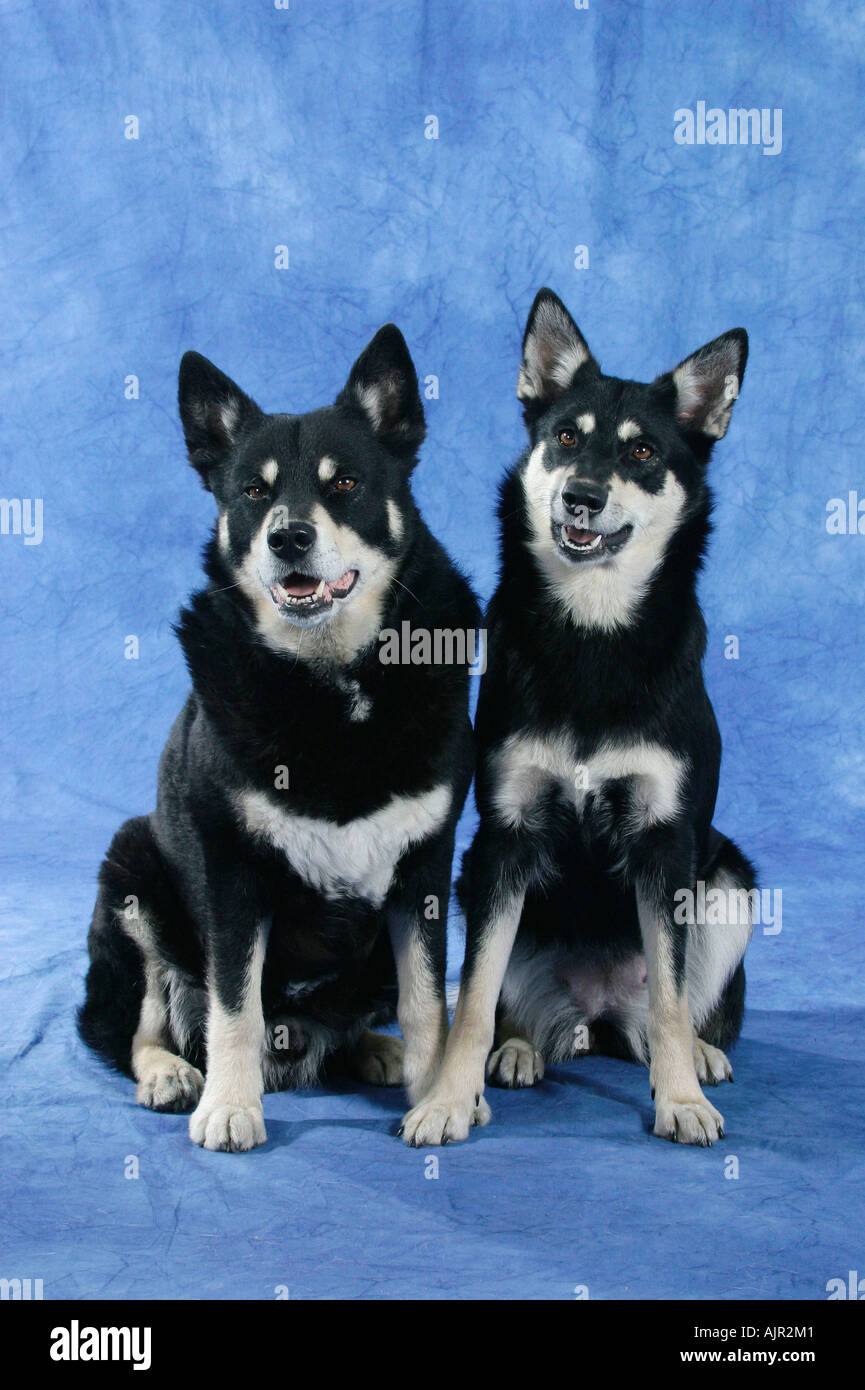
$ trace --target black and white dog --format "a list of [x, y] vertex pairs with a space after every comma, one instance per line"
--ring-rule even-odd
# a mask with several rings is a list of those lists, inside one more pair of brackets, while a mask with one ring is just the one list
[[695, 585], [710, 527], [710, 495], [706, 477], [712, 444], [725, 434], [744, 371], [748, 339], [741, 329], [722, 335], [649, 385], [603, 375], [561, 300], [542, 289], [528, 317], [518, 389], [531, 444], [507, 477], [501, 495], [502, 573], [486, 619], [488, 649], [476, 726], [479, 829], [465, 862], [461, 893], [467, 924], [467, 949], [460, 996], [443, 1068], [431, 1092], [404, 1120], [404, 1138], [417, 1146], [464, 1138], [471, 1124], [487, 1123], [484, 1076], [503, 1086], [531, 1085], [543, 1075], [543, 1065], [592, 1049], [649, 1062], [658, 1136], [708, 1145], [723, 1134], [723, 1119], [700, 1088], [732, 1077], [724, 1051], [738, 1035], [744, 1007], [744, 954], [752, 928], [755, 883], [752, 867], [731, 841], [712, 827], [722, 746], [700, 670], [706, 636]]
[[[328, 1057], [370, 1083], [405, 1084], [412, 1103], [429, 1090], [442, 1059], [448, 1026], [445, 993], [446, 920], [455, 827], [470, 783], [473, 757], [468, 707], [469, 669], [457, 644], [449, 664], [382, 662], [382, 630], [474, 630], [480, 616], [471, 590], [419, 516], [408, 483], [426, 429], [416, 374], [401, 333], [389, 324], [368, 344], [334, 405], [302, 415], [267, 415], [206, 359], [188, 352], [180, 365], [179, 404], [190, 460], [218, 505], [218, 521], [204, 559], [209, 582], [181, 614], [178, 629], [193, 688], [161, 759], [157, 809], [120, 827], [103, 864], [89, 942], [90, 966], [79, 1028], [85, 1041], [136, 1080], [138, 1101], [157, 1110], [191, 1109], [190, 1135], [207, 1149], [244, 1150], [265, 1141], [261, 1090], [313, 1083]], [[368, 1032], [370, 1024], [392, 1017], [395, 1005], [404, 1041]]]

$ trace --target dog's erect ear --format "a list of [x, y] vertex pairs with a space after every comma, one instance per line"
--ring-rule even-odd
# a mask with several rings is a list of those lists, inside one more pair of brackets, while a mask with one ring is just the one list
[[415, 368], [403, 336], [395, 324], [389, 323], [379, 330], [352, 367], [347, 383], [337, 399], [337, 404], [359, 409], [383, 446], [406, 461], [412, 461], [424, 439], [426, 427]]
[[748, 354], [748, 340], [746, 330], [738, 328], [721, 335], [687, 358], [673, 370], [657, 380], [664, 385], [671, 383], [675, 391], [675, 410], [677, 422], [685, 428], [715, 440], [723, 437], [728, 427], [734, 403], [739, 394]]
[[183, 356], [180, 366], [178, 396], [180, 414], [190, 461], [200, 475], [205, 488], [212, 491], [212, 473], [225, 462], [239, 436], [264, 417], [259, 408], [234, 382], [200, 354], [190, 351]]
[[534, 409], [548, 404], [567, 389], [580, 368], [594, 359], [580, 331], [563, 303], [551, 290], [544, 288], [538, 292], [529, 314], [523, 342], [523, 355], [517, 383], [517, 396], [527, 408]]

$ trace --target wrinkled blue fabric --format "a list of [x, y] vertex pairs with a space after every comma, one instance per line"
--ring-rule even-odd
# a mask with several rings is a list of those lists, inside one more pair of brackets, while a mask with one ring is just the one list
[[[43, 1278], [45, 1298], [322, 1298], [572, 1298], [581, 1286], [594, 1298], [826, 1298], [826, 1282], [863, 1265], [863, 941], [860, 854], [865, 796], [861, 614], [865, 536], [827, 531], [827, 502], [865, 489], [861, 434], [863, 388], [861, 8], [844, 0], [749, 0], [741, 4], [524, 0], [327, 0], [113, 4], [2, 5], [2, 497], [43, 501], [42, 543], [0, 535], [2, 631], [2, 1091], [0, 1276]], [[415, 488], [428, 521], [486, 598], [496, 578], [496, 483], [525, 438], [514, 393], [522, 328], [535, 290], [546, 282], [565, 299], [607, 371], [648, 379], [730, 326], [747, 327], [752, 350], [741, 398], [713, 464], [717, 526], [701, 588], [710, 633], [705, 670], [726, 743], [717, 820], [757, 862], [763, 885], [784, 895], [781, 932], [757, 930], [749, 956], [749, 1014], [733, 1059], [737, 1083], [718, 1094], [729, 1138], [708, 1152], [654, 1140], [646, 1072], [602, 1058], [551, 1069], [535, 1092], [492, 1095], [493, 1125], [433, 1156], [406, 1150], [394, 1136], [401, 1094], [349, 1086], [266, 1097], [267, 1147], [242, 1157], [207, 1153], [188, 1142], [185, 1120], [137, 1108], [132, 1084], [103, 1070], [73, 1034], [98, 861], [119, 821], [152, 806], [158, 755], [188, 683], [170, 623], [197, 579], [213, 507], [185, 461], [174, 400], [177, 363], [187, 347], [211, 356], [268, 410], [304, 411], [332, 399], [367, 338], [390, 318], [404, 330], [426, 389], [429, 431]], [[675, 113], [701, 103], [783, 112], [782, 146], [677, 144]], [[460, 934], [452, 932], [451, 974], [460, 968]]]

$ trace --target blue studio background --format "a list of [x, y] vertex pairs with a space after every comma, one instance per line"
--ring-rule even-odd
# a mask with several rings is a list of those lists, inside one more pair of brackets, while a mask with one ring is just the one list
[[[43, 1278], [45, 1297], [291, 1298], [572, 1298], [580, 1285], [594, 1298], [825, 1298], [827, 1281], [865, 1268], [863, 1236], [863, 948], [860, 853], [864, 801], [861, 593], [865, 536], [827, 531], [827, 503], [865, 486], [862, 458], [862, 9], [847, 0], [752, 0], [739, 4], [548, 0], [289, 0], [36, 4], [3, 0], [2, 21], [2, 497], [43, 501], [42, 540], [15, 533], [13, 508], [0, 539], [2, 638], [2, 1276]], [[177, 362], [190, 346], [213, 358], [267, 409], [305, 410], [332, 399], [369, 336], [389, 318], [402, 326], [421, 376], [440, 379], [415, 488], [428, 520], [486, 598], [495, 580], [495, 484], [524, 439], [514, 390], [525, 314], [541, 283], [563, 295], [607, 371], [648, 378], [726, 328], [745, 324], [753, 347], [741, 398], [715, 460], [716, 528], [702, 590], [710, 631], [706, 674], [726, 741], [718, 820], [758, 862], [763, 885], [784, 895], [781, 932], [756, 932], [749, 956], [750, 1014], [733, 1058], [737, 1084], [720, 1095], [729, 1138], [707, 1151], [651, 1139], [648, 1077], [640, 1068], [598, 1058], [551, 1070], [537, 1092], [492, 1095], [494, 1124], [438, 1154], [438, 1172], [394, 1138], [401, 1094], [351, 1086], [266, 1097], [267, 1147], [243, 1157], [206, 1153], [189, 1144], [186, 1120], [136, 1108], [132, 1086], [88, 1056], [73, 1034], [97, 864], [118, 822], [153, 805], [157, 756], [188, 684], [170, 622], [197, 580], [212, 504], [185, 461], [175, 404]], [[698, 104], [783, 111], [782, 148], [677, 143], [675, 111]], [[139, 659], [124, 657], [128, 635], [139, 637]]]

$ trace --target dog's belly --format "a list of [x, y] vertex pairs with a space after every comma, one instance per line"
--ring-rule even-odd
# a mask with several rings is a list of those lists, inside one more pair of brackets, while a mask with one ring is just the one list
[[541, 946], [535, 941], [517, 938], [502, 987], [501, 1000], [507, 1014], [524, 1029], [548, 1060], [562, 1060], [578, 1055], [593, 1046], [591, 1034], [592, 1025], [602, 1022], [614, 1025], [627, 1039], [633, 1056], [641, 1056], [647, 1020], [648, 1000], [645, 959], [640, 952], [628, 952], [613, 959], [592, 951], [575, 952], [560, 944]]
[[378, 907], [388, 894], [397, 864], [408, 849], [435, 834], [445, 822], [451, 806], [451, 788], [443, 784], [417, 796], [394, 796], [377, 811], [341, 824], [294, 813], [263, 792], [249, 790], [238, 796], [238, 807], [243, 824], [255, 837], [263, 839], [284, 855], [291, 869], [308, 885], [332, 900], [352, 895]]
[[635, 1007], [645, 1006], [648, 997], [646, 963], [642, 952], [633, 952], [613, 960], [592, 952], [572, 952], [563, 946], [531, 947], [517, 939], [509, 967], [506, 992], [514, 1002], [520, 998], [526, 1003], [534, 997], [557, 995], [587, 1023], [602, 1017], [613, 1018], [630, 1014]]
[[642, 955], [635, 955], [614, 964], [609, 964], [565, 957], [559, 959], [555, 967], [556, 977], [572, 998], [579, 1012], [590, 1022], [604, 1016], [612, 1018], [631, 1014], [641, 1000], [647, 1000], [647, 977], [645, 960]]

